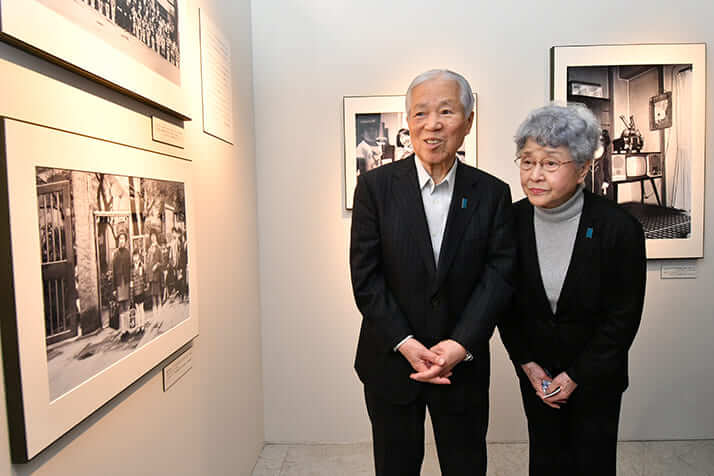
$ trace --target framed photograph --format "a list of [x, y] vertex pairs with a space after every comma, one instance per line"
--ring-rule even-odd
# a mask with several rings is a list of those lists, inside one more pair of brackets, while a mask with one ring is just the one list
[[[601, 136], [602, 152], [596, 156], [586, 182], [587, 189], [617, 202], [639, 220], [645, 231], [648, 258], [703, 258], [705, 170], [705, 109], [706, 67], [705, 44], [635, 44], [631, 45], [563, 46], [551, 47], [551, 99], [585, 104], [600, 121], [603, 131]], [[573, 84], [597, 84], [602, 90], [602, 96], [583, 93], [583, 89], [573, 89]]]
[[[343, 98], [344, 126], [345, 209], [352, 210], [354, 192], [359, 175], [372, 169], [407, 157], [413, 154], [405, 112], [405, 96], [347, 96]], [[475, 117], [471, 130], [457, 154], [462, 161], [476, 168], [477, 162], [477, 121], [478, 117], [476, 95], [474, 106]]]
[[3, 299], [2, 342], [12, 457], [15, 462], [26, 462], [197, 335], [198, 325], [191, 200], [191, 162], [13, 120], [4, 119], [0, 125], [0, 152], [3, 195], [0, 204], [3, 258], [11, 265], [2, 272], [2, 286], [9, 291]]
[[182, 26], [186, 0], [0, 0], [0, 35], [1, 39], [45, 58], [182, 119], [189, 120], [187, 103], [184, 97], [181, 76]]
[[650, 130], [666, 129], [672, 126], [672, 91], [666, 91], [665, 93], [654, 96], [650, 98]]

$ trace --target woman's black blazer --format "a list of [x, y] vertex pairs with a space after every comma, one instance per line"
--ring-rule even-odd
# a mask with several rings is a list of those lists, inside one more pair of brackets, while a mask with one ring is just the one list
[[517, 241], [516, 296], [513, 312], [508, 314], [499, 324], [499, 331], [511, 358], [516, 365], [534, 361], [554, 374], [564, 371], [580, 386], [600, 385], [610, 389], [623, 391], [628, 385], [628, 352], [640, 323], [644, 300], [646, 276], [645, 238], [642, 228], [638, 221], [612, 201], [585, 191], [584, 203], [572, 255], [555, 314], [551, 310], [542, 282], [535, 239], [532, 205], [525, 198], [514, 205]]

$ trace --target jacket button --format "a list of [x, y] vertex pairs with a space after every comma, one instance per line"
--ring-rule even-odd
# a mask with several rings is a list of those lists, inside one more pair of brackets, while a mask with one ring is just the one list
[[432, 297], [431, 303], [433, 307], [437, 307], [439, 306], [441, 301], [440, 301], [439, 297], [434, 297], [433, 299]]

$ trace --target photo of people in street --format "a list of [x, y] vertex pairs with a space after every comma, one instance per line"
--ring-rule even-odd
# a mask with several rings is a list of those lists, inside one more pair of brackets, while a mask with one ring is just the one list
[[56, 399], [127, 355], [189, 318], [189, 296], [188, 279], [189, 267], [184, 184], [176, 182], [101, 173], [37, 167], [36, 172], [40, 244], [41, 248], [44, 310], [50, 394], [51, 401]]

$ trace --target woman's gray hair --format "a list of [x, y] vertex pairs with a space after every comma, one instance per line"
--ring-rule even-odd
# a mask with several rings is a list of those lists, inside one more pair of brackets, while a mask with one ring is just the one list
[[532, 138], [541, 146], [555, 147], [566, 146], [577, 167], [582, 167], [587, 161], [592, 159], [599, 144], [601, 129], [598, 120], [588, 108], [580, 104], [573, 103], [566, 105], [552, 103], [531, 111], [518, 128], [514, 138], [518, 152], [523, 148], [528, 138]]
[[460, 94], [460, 101], [463, 107], [466, 118], [470, 115], [474, 107], [474, 98], [471, 87], [466, 79], [461, 75], [452, 71], [444, 69], [433, 69], [420, 74], [412, 81], [407, 90], [405, 101], [406, 110], [408, 115], [410, 109], [411, 93], [414, 87], [429, 80], [440, 78], [446, 78], [456, 81], [459, 86]]

